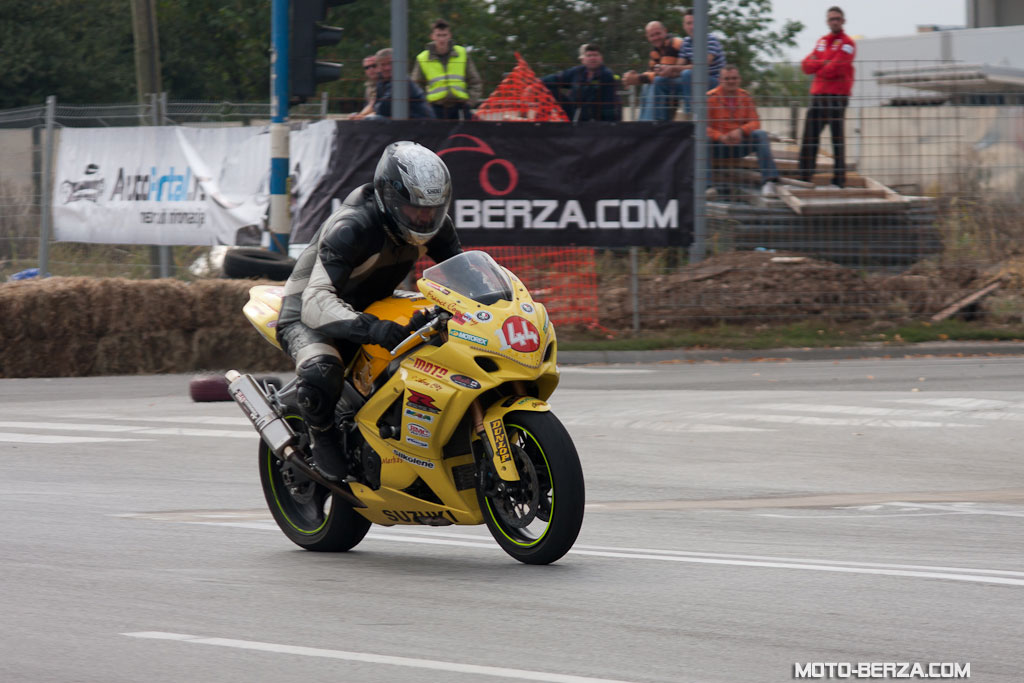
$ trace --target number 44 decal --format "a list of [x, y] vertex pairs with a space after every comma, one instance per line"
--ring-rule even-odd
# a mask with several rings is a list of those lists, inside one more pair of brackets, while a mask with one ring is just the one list
[[528, 353], [536, 351], [540, 345], [538, 329], [529, 321], [519, 316], [512, 316], [505, 320], [501, 327], [496, 333], [501, 343], [501, 349], [512, 349], [519, 352]]

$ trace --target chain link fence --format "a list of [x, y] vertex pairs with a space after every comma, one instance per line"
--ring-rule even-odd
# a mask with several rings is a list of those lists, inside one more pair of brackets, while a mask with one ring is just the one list
[[[801, 172], [800, 159], [808, 102], [808, 81], [794, 65], [778, 65], [741, 85], [755, 97], [761, 130], [767, 132], [776, 181], [766, 190], [757, 154], [711, 159], [703, 214], [706, 258], [693, 264], [686, 246], [670, 249], [595, 249], [595, 262], [603, 298], [600, 325], [613, 330], [652, 330], [730, 322], [775, 323], [823, 316], [833, 321], [936, 320], [943, 314], [975, 315], [997, 323], [1021, 323], [1024, 270], [1020, 254], [1024, 173], [1024, 90], [1014, 76], [961, 64], [857, 63], [858, 87], [844, 112], [846, 177], [842, 188], [834, 188], [834, 147], [830, 128], [822, 132], [814, 173]], [[39, 243], [44, 208], [47, 107], [43, 105], [0, 112], [0, 144], [5, 162], [0, 169], [0, 276], [4, 279], [38, 265], [41, 248], [49, 250], [49, 274], [58, 275], [194, 278], [189, 266], [210, 250], [202, 247], [173, 247], [162, 257], [149, 246]], [[91, 106], [54, 104], [52, 128], [144, 125], [255, 125], [269, 121], [268, 103], [196, 103], [155, 99], [141, 104]], [[344, 118], [362, 103], [321, 99], [291, 111], [299, 118]], [[643, 92], [620, 89], [623, 126], [640, 117]], [[674, 120], [691, 120], [685, 100], [670, 102]]]

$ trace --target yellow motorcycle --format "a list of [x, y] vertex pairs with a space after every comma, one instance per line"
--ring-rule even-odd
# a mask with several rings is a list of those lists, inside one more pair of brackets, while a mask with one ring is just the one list
[[[340, 483], [325, 479], [311, 464], [308, 434], [295, 402], [295, 380], [276, 390], [234, 370], [228, 372], [229, 391], [261, 435], [259, 466], [264, 494], [273, 517], [287, 537], [306, 550], [347, 551], [360, 543], [372, 523], [383, 525], [486, 525], [499, 545], [516, 560], [534, 565], [556, 562], [573, 546], [583, 521], [585, 496], [582, 470], [573, 441], [546, 401], [558, 385], [556, 333], [543, 304], [533, 300], [523, 283], [484, 252], [471, 250], [427, 269], [417, 284], [420, 294], [399, 292], [366, 308], [367, 312], [406, 326], [416, 311], [423, 310], [430, 320], [393, 350], [365, 344], [350, 365], [336, 417], [351, 475]], [[243, 312], [268, 341], [277, 345], [275, 330], [282, 292], [280, 287], [254, 286]]]

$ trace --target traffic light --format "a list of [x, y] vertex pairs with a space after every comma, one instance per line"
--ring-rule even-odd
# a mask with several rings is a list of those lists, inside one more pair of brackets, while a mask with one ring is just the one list
[[341, 65], [335, 63], [317, 60], [317, 48], [337, 44], [342, 38], [342, 28], [321, 25], [329, 7], [350, 3], [356, 0], [290, 0], [289, 88], [291, 97], [298, 102], [304, 102], [307, 98], [315, 95], [317, 84], [338, 79], [341, 75]]

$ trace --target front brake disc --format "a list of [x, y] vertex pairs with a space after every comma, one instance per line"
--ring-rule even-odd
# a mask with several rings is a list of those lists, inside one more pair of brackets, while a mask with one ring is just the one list
[[517, 444], [512, 447], [520, 478], [519, 482], [504, 482], [505, 489], [494, 496], [492, 500], [499, 515], [504, 523], [513, 528], [526, 528], [537, 518], [540, 501], [540, 485], [536, 470], [526, 452]]

